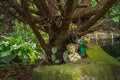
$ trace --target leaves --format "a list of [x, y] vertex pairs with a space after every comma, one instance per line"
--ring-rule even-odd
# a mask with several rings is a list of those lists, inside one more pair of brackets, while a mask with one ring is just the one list
[[36, 48], [36, 44], [32, 42], [25, 42], [25, 41], [20, 39], [16, 39], [12, 37], [5, 37], [6, 41], [7, 42], [3, 41], [1, 44], [0, 47], [2, 49], [1, 52], [1, 56], [5, 55], [3, 56], [8, 55], [17, 55], [23, 57], [24, 60], [25, 58], [28, 63], [30, 61], [32, 64], [35, 60], [36, 59], [38, 58], [38, 55], [35, 55], [39, 53], [35, 50]]
[[96, 0], [92, 0], [91, 8], [94, 8], [96, 5], [97, 4]]
[[120, 22], [120, 16], [119, 16], [112, 18], [113, 21], [116, 22]]
[[115, 22], [120, 22], [120, 11], [119, 13], [120, 9], [120, 2], [118, 2], [116, 6], [112, 7], [107, 13], [106, 16], [117, 15], [117, 16], [112, 17], [112, 20]]

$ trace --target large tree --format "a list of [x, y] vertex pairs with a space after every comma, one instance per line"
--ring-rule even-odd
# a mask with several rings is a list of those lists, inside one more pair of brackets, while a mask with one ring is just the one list
[[[62, 55], [66, 45], [67, 45], [68, 40], [72, 38], [75, 38], [75, 36], [81, 36], [96, 30], [96, 28], [100, 26], [100, 25], [106, 18], [106, 16], [104, 16], [109, 9], [117, 3], [119, 2], [119, 0], [0, 0], [0, 9], [1, 7], [3, 11], [1, 12], [6, 12], [7, 10], [7, 13], [15, 18], [16, 18], [26, 24], [29, 24], [37, 38], [40, 44], [44, 50], [46, 55], [46, 61], [47, 59], [48, 63], [51, 63], [51, 58], [52, 50], [51, 52], [52, 47], [55, 47], [57, 50], [56, 54], [56, 58], [60, 60], [61, 63], [62, 61]], [[47, 44], [41, 35], [40, 32], [40, 30], [46, 32], [49, 37], [49, 41]], [[72, 25], [75, 28], [70, 29]], [[92, 2], [94, 1], [95, 3], [93, 6]]]

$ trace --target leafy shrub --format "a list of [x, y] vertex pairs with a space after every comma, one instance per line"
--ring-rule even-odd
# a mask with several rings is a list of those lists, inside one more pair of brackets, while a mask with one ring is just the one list
[[26, 62], [34, 63], [35, 60], [39, 58], [42, 58], [36, 50], [36, 43], [30, 42], [32, 41], [25, 42], [25, 41], [21, 39], [17, 39], [12, 37], [4, 37], [6, 41], [2, 41], [0, 44], [0, 56], [15, 55], [19, 56], [23, 61], [23, 62], [28, 63]]

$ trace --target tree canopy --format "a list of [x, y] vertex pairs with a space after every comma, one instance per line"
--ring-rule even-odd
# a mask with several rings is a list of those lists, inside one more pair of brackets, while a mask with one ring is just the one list
[[[36, 36], [39, 42], [44, 50], [46, 54], [46, 59], [49, 61], [51, 61], [52, 50], [51, 50], [54, 46], [57, 50], [56, 57], [59, 59], [61, 59], [62, 54], [66, 45], [65, 42], [72, 36], [74, 36], [73, 33], [78, 36], [81, 36], [94, 31], [107, 19], [113, 17], [117, 15], [118, 16], [119, 15], [116, 10], [120, 7], [119, 5], [120, 0], [0, 0], [0, 13], [3, 14], [3, 17], [1, 17], [1, 22], [4, 21], [10, 22], [12, 20], [17, 18], [20, 22], [21, 21], [26, 24], [29, 24], [31, 28]], [[44, 31], [48, 37], [49, 41], [46, 43], [41, 34], [40, 31]], [[116, 21], [118, 21], [117, 17], [115, 20]], [[113, 7], [111, 10], [109, 9], [112, 7]], [[117, 6], [117, 8], [115, 7], [112, 6]], [[113, 16], [108, 16], [111, 15]]]

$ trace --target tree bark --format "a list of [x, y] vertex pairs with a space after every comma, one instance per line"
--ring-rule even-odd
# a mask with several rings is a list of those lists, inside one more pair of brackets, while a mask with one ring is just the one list
[[[70, 23], [72, 23], [78, 26], [76, 31], [75, 29], [74, 31], [81, 33], [81, 36], [88, 33], [86, 32], [90, 32], [89, 29], [100, 19], [105, 15], [106, 11], [112, 7], [114, 3], [115, 3], [120, 0], [100, 0], [96, 6], [95, 5], [94, 9], [91, 9], [91, 4], [92, 0], [81, 0], [81, 3], [79, 7], [77, 7], [78, 2], [78, 0], [64, 0], [64, 3], [65, 4], [61, 4], [61, 3], [63, 0], [26, 0], [20, 0], [20, 2], [17, 2], [17, 0], [3, 0], [5, 1], [10, 5], [8, 6], [12, 6], [11, 12], [9, 11], [13, 15], [17, 18], [25, 23], [29, 24], [31, 27], [38, 40], [45, 52], [47, 61], [50, 63], [52, 62], [51, 59], [52, 52], [51, 49], [52, 47], [56, 47], [57, 49], [56, 58], [60, 60], [60, 63], [64, 62], [63, 61], [62, 57], [64, 50], [65, 52], [66, 47], [65, 47], [69, 41], [67, 42], [66, 38], [72, 35], [72, 33], [69, 30]], [[38, 26], [40, 29], [45, 31], [48, 33], [49, 37], [49, 41], [48, 45], [47, 42], [46, 44], [42, 36], [39, 32]], [[33, 9], [32, 11], [30, 7], [32, 3], [34, 5], [36, 6], [36, 9], [32, 8]], [[56, 16], [55, 13], [58, 11], [60, 11], [60, 15]], [[47, 24], [50, 24], [50, 26], [43, 26]], [[60, 19], [57, 18], [59, 17]], [[4, 6], [3, 4], [2, 6]], [[70, 32], [71, 34], [69, 34]], [[77, 8], [77, 11], [76, 9]], [[12, 10], [13, 9], [15, 10]], [[36, 12], [38, 13], [35, 13]]]
[[58, 48], [56, 55], [55, 53], [56, 59], [57, 60], [59, 60], [59, 63], [57, 64], [61, 64], [65, 63], [63, 59], [63, 54], [65, 50], [65, 45], [63, 48], [62, 46], [59, 50]]
[[63, 59], [63, 54], [65, 50], [66, 52], [66, 46], [70, 43], [75, 43], [76, 38], [75, 35], [74, 37], [72, 33], [71, 35], [67, 36], [63, 42], [61, 44], [63, 45], [61, 46], [60, 47], [57, 51], [56, 55], [56, 59], [59, 60], [60, 63], [58, 64], [61, 64], [65, 63]]

